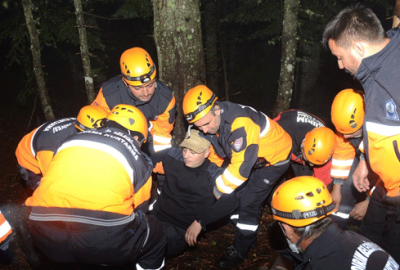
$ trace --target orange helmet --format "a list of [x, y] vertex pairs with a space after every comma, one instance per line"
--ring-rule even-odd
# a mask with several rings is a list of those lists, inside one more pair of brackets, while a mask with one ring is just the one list
[[149, 82], [155, 78], [157, 72], [156, 67], [152, 59], [146, 50], [138, 47], [134, 47], [123, 52], [121, 56], [120, 61], [121, 74], [124, 81], [128, 84], [134, 86], [139, 86], [145, 84]]
[[108, 113], [105, 109], [99, 106], [93, 105], [89, 105], [82, 107], [77, 117], [77, 119], [75, 123], [75, 127], [80, 131], [88, 130], [92, 130], [100, 127], [99, 123], [102, 119], [106, 118], [106, 117]]
[[139, 138], [139, 142], [145, 142], [147, 138], [148, 132], [148, 124], [146, 119], [142, 112], [137, 108], [131, 105], [119, 104], [114, 107], [107, 116], [107, 119], [115, 122], [127, 129], [134, 132], [138, 133]]
[[331, 119], [337, 131], [341, 132], [343, 134], [350, 134], [355, 132], [361, 128], [363, 124], [365, 112], [363, 95], [360, 92], [353, 89], [344, 89], [337, 94], [332, 104], [331, 113]]
[[311, 224], [329, 215], [337, 209], [327, 188], [323, 182], [316, 178], [311, 176], [300, 176], [291, 179], [281, 184], [275, 191], [272, 198], [271, 209], [274, 219], [288, 224], [295, 227], [303, 227]]
[[305, 156], [308, 161], [314, 164], [318, 165], [322, 165], [326, 163], [332, 156], [334, 152], [336, 145], [336, 137], [333, 131], [326, 127], [317, 127], [307, 133], [305, 137], [303, 147]]
[[183, 102], [183, 112], [186, 120], [190, 123], [196, 122], [207, 114], [211, 109], [214, 104], [218, 98], [216, 96], [209, 88], [204, 85], [198, 85], [187, 92], [184, 97]]

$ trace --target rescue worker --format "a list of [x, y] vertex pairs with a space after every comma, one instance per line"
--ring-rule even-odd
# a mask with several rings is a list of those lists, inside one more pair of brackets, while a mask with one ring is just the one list
[[[339, 226], [344, 229], [348, 223], [354, 221], [350, 218], [361, 221], [366, 213], [368, 207], [369, 201], [367, 192], [359, 192], [355, 187], [353, 183], [353, 174], [360, 161], [365, 162], [363, 150], [363, 136], [362, 129], [364, 118], [364, 105], [363, 92], [352, 89], [344, 89], [337, 94], [333, 101], [331, 109], [331, 119], [337, 131], [337, 147], [333, 157], [331, 175], [333, 179], [333, 185], [331, 195], [339, 211], [334, 213], [332, 217]], [[376, 176], [371, 172], [369, 179], [376, 182]]]
[[[365, 116], [363, 128], [364, 140], [364, 147], [367, 161], [372, 169], [382, 180], [387, 193], [382, 199], [386, 203], [390, 210], [385, 222], [385, 230], [387, 234], [388, 240], [383, 247], [400, 263], [400, 248], [398, 244], [400, 240], [400, 186], [400, 162], [398, 144], [400, 137], [400, 96], [398, 92], [400, 81], [399, 71], [400, 52], [398, 48], [400, 44], [400, 28], [394, 28], [385, 33], [380, 21], [371, 10], [361, 5], [357, 5], [344, 9], [329, 22], [324, 30], [322, 43], [329, 48], [338, 59], [339, 68], [346, 70], [359, 80], [365, 92], [364, 100], [365, 104]], [[367, 179], [368, 169], [363, 169], [364, 174], [353, 178], [355, 187], [360, 191], [366, 191], [372, 187]], [[360, 162], [358, 167], [367, 165]]]
[[150, 135], [148, 141], [148, 154], [153, 154], [171, 147], [171, 133], [175, 119], [176, 108], [174, 96], [172, 90], [156, 78], [157, 72], [155, 64], [147, 51], [139, 47], [134, 47], [123, 52], [120, 58], [120, 63], [121, 75], [112, 78], [103, 84], [96, 98], [92, 104], [100, 106], [104, 108], [108, 111], [118, 104], [127, 104], [132, 105], [140, 109], [150, 123]]
[[181, 254], [190, 246], [194, 246], [197, 242], [197, 238], [201, 231], [206, 229], [208, 225], [221, 219], [229, 215], [236, 207], [236, 199], [235, 194], [225, 194], [217, 201], [213, 194], [214, 182], [216, 176], [221, 174], [223, 169], [219, 167], [208, 159], [210, 152], [210, 142], [199, 135], [199, 131], [192, 129], [180, 145], [181, 149], [175, 148], [171, 148], [167, 155], [161, 158], [166, 178], [165, 183], [151, 213], [160, 221], [162, 222], [166, 231], [168, 241], [167, 248], [167, 257], [176, 256]]
[[100, 120], [107, 116], [107, 111], [100, 107], [88, 105], [81, 108], [77, 118], [64, 118], [48, 122], [35, 129], [28, 134], [24, 136], [18, 145], [15, 153], [18, 161], [17, 168], [21, 176], [29, 188], [35, 189], [39, 184], [41, 177], [46, 174], [50, 162], [56, 149], [61, 141], [67, 137], [80, 131], [94, 129], [96, 128]]
[[393, 258], [385, 251], [377, 245], [366, 238], [352, 231], [341, 231], [329, 216], [336, 210], [335, 205], [326, 186], [323, 182], [312, 176], [300, 176], [289, 180], [280, 185], [273, 195], [271, 209], [274, 219], [278, 222], [286, 236], [289, 246], [287, 250], [279, 252], [281, 255], [290, 260], [295, 264], [295, 269], [322, 269], [326, 270], [349, 269], [360, 269], [377, 270], [382, 269], [389, 270], [399, 269], [399, 266]]
[[14, 250], [13, 237], [12, 235], [13, 231], [9, 223], [4, 216], [0, 209], [0, 263], [3, 264], [11, 264], [13, 260], [14, 254]]
[[281, 112], [274, 120], [292, 137], [292, 143], [291, 168], [295, 176], [312, 175], [324, 182], [328, 186], [332, 181], [330, 176], [331, 164], [331, 158], [336, 146], [336, 140], [334, 132], [330, 129], [326, 127], [323, 121], [317, 117], [309, 113], [299, 110], [288, 110], [290, 111]]
[[255, 243], [258, 226], [264, 201], [273, 187], [273, 186], [289, 167], [292, 141], [289, 135], [279, 125], [264, 114], [250, 107], [237, 104], [226, 101], [217, 101], [217, 97], [210, 89], [203, 85], [199, 85], [189, 90], [183, 100], [183, 112], [186, 119], [190, 124], [194, 124], [213, 145], [217, 154], [221, 157], [230, 159], [230, 162], [222, 174], [216, 177], [213, 191], [216, 198], [220, 198], [224, 194], [230, 194], [238, 188], [239, 214], [231, 217], [236, 223], [237, 228], [234, 243], [226, 249], [226, 254], [217, 261], [216, 267], [230, 269], [243, 262], [251, 246]]
[[32, 207], [28, 223], [30, 232], [37, 247], [53, 261], [63, 263], [77, 262], [96, 265], [121, 265], [135, 263], [138, 269], [160, 269], [164, 266], [165, 236], [162, 226], [158, 221], [146, 215], [152, 182], [151, 174], [152, 168], [140, 150], [140, 145], [146, 140], [148, 132], [147, 121], [139, 109], [133, 106], [121, 104], [114, 107], [108, 115], [103, 127], [95, 131], [84, 131], [71, 136], [64, 140], [58, 148], [50, 164], [48, 172], [42, 179], [40, 184], [31, 197], [26, 200], [25, 204]]

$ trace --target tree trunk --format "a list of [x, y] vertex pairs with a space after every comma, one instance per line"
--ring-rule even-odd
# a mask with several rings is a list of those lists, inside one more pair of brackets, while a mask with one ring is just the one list
[[199, 4], [199, 0], [182, 0], [178, 1], [166, 0], [153, 0], [154, 20], [154, 34], [157, 51], [158, 61], [158, 69], [159, 79], [173, 89], [176, 100], [178, 114], [176, 119], [173, 137], [173, 145], [178, 145], [184, 137], [186, 131], [185, 126], [186, 122], [183, 117], [182, 106], [182, 101], [185, 93], [194, 86], [205, 83], [205, 69], [201, 30], [201, 18]]
[[79, 34], [80, 42], [80, 46], [81, 56], [83, 67], [84, 72], [85, 86], [87, 95], [88, 103], [89, 105], [94, 100], [96, 95], [94, 89], [93, 79], [90, 61], [86, 31], [85, 25], [84, 24], [84, 20], [81, 0], [74, 0], [75, 10]]
[[400, 27], [400, 0], [396, 0], [395, 6], [393, 14], [393, 21], [392, 25], [393, 29], [395, 27]]
[[280, 74], [279, 84], [277, 98], [275, 102], [273, 113], [274, 118], [282, 111], [286, 110], [290, 108], [290, 103], [292, 95], [292, 91], [294, 80], [294, 73], [296, 61], [297, 33], [297, 25], [299, 4], [299, 0], [285, 0], [284, 5], [284, 13], [282, 37], [282, 52]]
[[317, 112], [311, 111], [319, 109], [316, 105], [321, 103], [317, 103], [315, 98], [309, 98], [314, 97], [322, 96], [318, 94], [319, 89], [316, 86], [319, 75], [319, 70], [320, 52], [322, 47], [319, 42], [309, 43], [308, 42], [301, 45], [300, 49], [302, 62], [296, 64], [300, 67], [298, 77], [296, 83], [299, 86], [295, 89], [298, 91], [297, 98], [298, 105], [293, 107], [297, 108], [302, 109], [314, 114]]
[[206, 50], [206, 69], [207, 73], [206, 74], [207, 86], [217, 92], [218, 86], [218, 65], [217, 42], [217, 27], [218, 23], [217, 18], [217, 1], [209, 1], [205, 4], [204, 15], [205, 35], [206, 35], [205, 39], [206, 45], [205, 52]]
[[33, 67], [37, 83], [39, 96], [41, 101], [41, 105], [45, 116], [47, 122], [55, 119], [53, 111], [49, 99], [44, 77], [41, 60], [41, 54], [39, 38], [34, 21], [32, 13], [33, 5], [31, 0], [22, 0], [22, 4], [31, 42], [31, 49], [33, 60]]

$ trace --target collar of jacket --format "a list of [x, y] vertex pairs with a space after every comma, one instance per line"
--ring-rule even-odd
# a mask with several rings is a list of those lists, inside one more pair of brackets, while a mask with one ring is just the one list
[[355, 74], [355, 78], [359, 80], [363, 84], [369, 76], [373, 75], [373, 73], [378, 72], [382, 65], [382, 63], [386, 61], [386, 58], [390, 56], [392, 51], [398, 49], [398, 45], [400, 42], [400, 28], [393, 28], [387, 32], [387, 36], [390, 38], [390, 42], [380, 51], [377, 53], [363, 59], [360, 66]]
[[335, 242], [336, 242], [339, 237], [343, 232], [335, 223], [333, 223], [329, 225], [329, 227], [322, 234], [315, 239], [313, 241], [307, 248], [304, 252], [303, 254], [304, 260], [308, 261], [312, 260], [313, 257], [320, 257], [324, 255], [324, 254], [328, 254], [331, 250], [330, 246]]

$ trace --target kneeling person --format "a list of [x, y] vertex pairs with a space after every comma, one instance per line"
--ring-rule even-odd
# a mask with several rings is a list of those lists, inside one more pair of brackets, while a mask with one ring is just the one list
[[166, 180], [157, 201], [154, 205], [153, 213], [163, 224], [166, 230], [168, 240], [167, 249], [167, 256], [175, 256], [181, 254], [190, 246], [194, 246], [197, 242], [197, 237], [204, 228], [209, 224], [219, 220], [228, 215], [235, 209], [236, 203], [236, 199], [235, 194], [225, 194], [217, 201], [213, 194], [214, 180], [217, 175], [221, 174], [223, 170], [215, 164], [206, 159], [210, 153], [210, 142], [206, 139], [199, 136], [199, 131], [192, 129], [180, 146], [183, 149], [172, 148], [162, 159], [163, 167], [165, 172]]
[[108, 115], [103, 127], [95, 131], [84, 131], [71, 136], [64, 140], [58, 148], [50, 164], [48, 172], [43, 178], [31, 197], [26, 200], [25, 204], [32, 207], [28, 223], [30, 232], [38, 248], [53, 261], [64, 263], [77, 262], [98, 265], [119, 265], [136, 263], [138, 269], [161, 269], [164, 263], [165, 241], [162, 225], [156, 220], [146, 215], [152, 182], [151, 174], [152, 168], [141, 153], [140, 146], [147, 138], [147, 121], [139, 109], [130, 105], [116, 105]]

